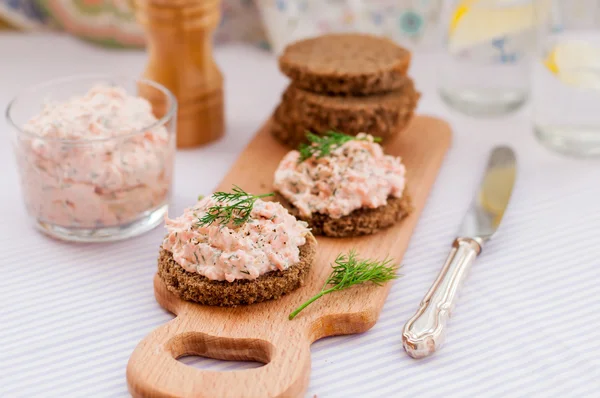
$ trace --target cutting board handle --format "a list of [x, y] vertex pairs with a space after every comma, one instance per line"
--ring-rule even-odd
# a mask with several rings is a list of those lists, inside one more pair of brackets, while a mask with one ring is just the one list
[[[259, 331], [252, 337], [232, 337], [212, 336], [195, 330], [193, 322], [188, 322], [180, 316], [150, 333], [136, 348], [130, 358], [127, 368], [127, 378], [130, 392], [135, 397], [291, 397], [302, 396], [308, 385], [310, 370], [310, 343], [291, 329], [280, 331], [289, 335], [284, 347], [276, 347], [263, 332]], [[196, 355], [223, 360], [254, 361], [264, 363], [262, 367], [244, 370], [219, 372], [199, 369], [177, 361], [176, 359], [188, 355]]]

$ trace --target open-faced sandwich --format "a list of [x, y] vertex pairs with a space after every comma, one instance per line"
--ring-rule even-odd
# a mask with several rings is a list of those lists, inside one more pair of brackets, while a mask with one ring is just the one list
[[305, 222], [298, 220], [279, 203], [260, 199], [272, 194], [255, 196], [235, 186], [232, 193], [217, 192], [210, 196], [202, 198], [192, 207], [186, 209], [180, 217], [166, 220], [167, 235], [163, 241], [158, 261], [158, 274], [170, 291], [183, 299], [214, 306], [232, 306], [255, 303], [278, 298], [302, 285], [311, 266], [316, 251], [316, 241]]
[[288, 153], [280, 163], [275, 174], [274, 186], [278, 193], [280, 202], [290, 209], [290, 213], [309, 223], [313, 234], [335, 237], [345, 237], [371, 234], [396, 223], [409, 214], [411, 209], [409, 196], [405, 191], [405, 168], [400, 158], [385, 155], [382, 148], [371, 135], [363, 134], [352, 136], [330, 131], [324, 137], [308, 134], [309, 144], [302, 144], [299, 148]]

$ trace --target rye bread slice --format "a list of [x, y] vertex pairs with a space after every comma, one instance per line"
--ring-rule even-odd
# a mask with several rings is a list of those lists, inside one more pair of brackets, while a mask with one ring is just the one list
[[402, 86], [402, 81], [409, 67], [411, 56], [410, 52], [387, 38], [363, 34], [329, 34], [303, 40], [291, 44], [287, 47], [279, 58], [279, 69], [301, 88], [318, 93], [356, 95], [367, 95], [385, 92], [397, 89]]
[[271, 271], [254, 280], [236, 280], [232, 282], [211, 280], [201, 275], [185, 271], [173, 258], [171, 253], [161, 248], [158, 260], [158, 275], [166, 285], [168, 290], [183, 299], [205, 305], [231, 307], [252, 304], [273, 299], [277, 299], [303, 285], [309, 272], [316, 253], [317, 243], [313, 235], [309, 234], [304, 245], [300, 247], [300, 262], [283, 271]]
[[292, 84], [287, 88], [282, 97], [282, 101], [275, 110], [273, 117], [272, 133], [280, 142], [293, 148], [306, 141], [306, 132], [310, 131], [317, 134], [323, 134], [331, 129], [350, 135], [355, 135], [362, 132], [381, 138], [385, 141], [393, 137], [405, 128], [411, 119], [421, 94], [415, 88], [411, 78], [405, 77], [403, 88], [383, 94], [364, 97], [344, 97], [320, 95], [303, 90]]
[[289, 212], [297, 218], [306, 221], [309, 225], [313, 234], [318, 236], [339, 237], [351, 237], [372, 234], [389, 227], [400, 221], [412, 212], [412, 208], [410, 196], [405, 192], [401, 198], [389, 197], [386, 205], [372, 209], [368, 208], [357, 209], [349, 214], [340, 218], [332, 218], [326, 214], [314, 213], [309, 217], [304, 217], [300, 215], [298, 209], [279, 193], [276, 193], [276, 200], [289, 210]]

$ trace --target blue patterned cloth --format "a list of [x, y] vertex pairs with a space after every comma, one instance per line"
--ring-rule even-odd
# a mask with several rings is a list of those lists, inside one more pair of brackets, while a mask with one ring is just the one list
[[49, 24], [50, 19], [36, 0], [0, 0], [0, 19], [10, 25], [22, 29], [33, 29], [42, 27]]
[[[403, 44], [418, 44], [431, 40], [431, 27], [436, 25], [439, 19], [442, 0], [397, 0], [359, 1], [321, 0], [317, 1], [299, 0], [222, 0], [222, 19], [215, 36], [216, 43], [236, 41], [250, 42], [262, 48], [273, 48], [277, 51], [291, 41], [304, 37], [328, 32], [357, 30], [370, 33], [385, 35]], [[15, 28], [26, 30], [52, 27], [62, 29], [96, 42], [110, 45], [143, 46], [143, 30], [136, 23], [130, 0], [0, 0], [0, 18]]]

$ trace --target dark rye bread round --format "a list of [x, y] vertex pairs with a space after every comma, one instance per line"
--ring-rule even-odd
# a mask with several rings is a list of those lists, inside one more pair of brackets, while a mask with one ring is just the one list
[[358, 209], [343, 217], [339, 218], [332, 218], [326, 214], [314, 213], [308, 218], [300, 215], [298, 209], [293, 205], [278, 192], [275, 198], [297, 218], [308, 222], [312, 233], [319, 236], [338, 237], [351, 237], [372, 234], [389, 227], [395, 224], [404, 218], [412, 212], [412, 208], [410, 196], [405, 192], [401, 198], [389, 197], [386, 205], [375, 208], [364, 208]]
[[306, 141], [306, 132], [310, 131], [317, 134], [323, 134], [329, 130], [333, 130], [353, 135], [363, 132], [380, 138], [384, 141], [394, 136], [405, 128], [412, 117], [420, 96], [410, 78], [404, 77], [404, 88], [383, 94], [364, 97], [353, 97], [327, 96], [313, 93], [303, 90], [292, 84], [284, 92], [281, 102], [276, 109], [273, 116], [272, 134], [281, 142], [293, 148], [297, 147], [299, 143]]
[[308, 234], [305, 244], [300, 247], [300, 262], [283, 271], [272, 271], [254, 280], [236, 280], [232, 282], [211, 280], [201, 275], [185, 271], [173, 258], [171, 253], [161, 248], [158, 260], [158, 275], [164, 282], [168, 290], [183, 299], [205, 305], [230, 307], [251, 304], [273, 299], [277, 299], [303, 285], [315, 256], [317, 244], [316, 240], [312, 234]]
[[367, 95], [394, 90], [401, 87], [410, 63], [410, 52], [386, 38], [362, 34], [330, 34], [303, 40], [293, 43], [287, 47], [279, 58], [279, 66], [281, 71], [290, 78], [300, 87], [317, 93], [334, 94]]

